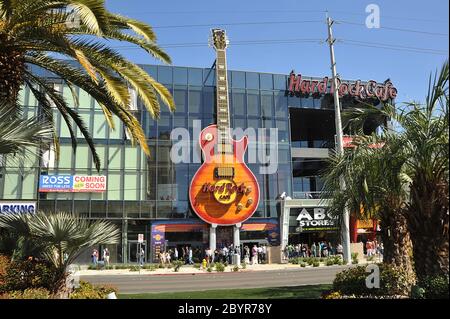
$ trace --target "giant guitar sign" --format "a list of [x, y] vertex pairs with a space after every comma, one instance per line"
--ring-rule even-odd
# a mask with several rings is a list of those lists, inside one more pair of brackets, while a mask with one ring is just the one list
[[227, 40], [224, 30], [213, 29], [213, 43], [217, 54], [216, 61], [217, 124], [209, 126], [203, 129], [199, 137], [199, 143], [204, 156], [204, 162], [194, 176], [191, 182], [189, 194], [191, 205], [196, 214], [207, 223], [221, 225], [232, 225], [240, 223], [250, 218], [258, 207], [260, 191], [257, 179], [244, 162], [244, 155], [247, 148], [248, 140], [247, 135], [237, 141], [232, 139], [230, 135], [230, 124], [226, 59], [226, 52]]

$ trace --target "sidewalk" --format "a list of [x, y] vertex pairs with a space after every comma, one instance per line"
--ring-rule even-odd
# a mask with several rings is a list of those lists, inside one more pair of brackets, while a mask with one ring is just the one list
[[[183, 265], [176, 273], [173, 268], [159, 268], [152, 270], [141, 269], [140, 271], [130, 271], [129, 269], [99, 270], [91, 270], [85, 269], [77, 271], [77, 275], [84, 276], [120, 275], [166, 275], [189, 274], [211, 274], [218, 273], [214, 270], [210, 273], [203, 269], [197, 269], [190, 265]], [[328, 266], [322, 264], [318, 267], [307, 266], [303, 268], [296, 264], [256, 264], [254, 265], [247, 265], [246, 269], [239, 268], [239, 272], [267, 271], [280, 270], [301, 269], [324, 268], [343, 267], [338, 265]], [[233, 265], [226, 267], [224, 273], [228, 273], [233, 272]], [[363, 265], [366, 263], [359, 263], [359, 265]]]

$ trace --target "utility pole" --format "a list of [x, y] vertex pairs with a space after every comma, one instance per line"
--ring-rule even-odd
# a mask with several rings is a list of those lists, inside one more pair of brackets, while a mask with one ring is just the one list
[[[335, 115], [336, 137], [336, 150], [338, 154], [343, 154], [343, 134], [341, 118], [341, 111], [338, 90], [338, 86], [334, 48], [333, 46], [335, 41], [332, 34], [332, 28], [333, 20], [327, 15], [328, 39], [327, 41], [329, 45], [330, 51], [331, 66], [333, 86], [334, 87], [333, 91], [335, 108]], [[341, 234], [343, 250], [343, 258], [345, 263], [350, 264], [351, 258], [350, 244], [349, 223], [350, 218], [348, 209], [344, 208], [343, 216], [341, 224]], [[340, 186], [341, 190], [345, 190], [345, 182], [341, 176], [340, 181]]]

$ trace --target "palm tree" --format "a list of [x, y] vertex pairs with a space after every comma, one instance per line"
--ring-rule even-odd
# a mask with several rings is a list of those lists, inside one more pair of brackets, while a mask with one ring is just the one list
[[76, 258], [87, 249], [92, 246], [98, 244], [118, 244], [120, 237], [120, 231], [117, 226], [107, 221], [99, 220], [91, 222], [86, 219], [76, 215], [62, 212], [52, 213], [38, 212], [34, 214], [14, 214], [0, 215], [0, 228], [6, 231], [18, 239], [14, 248], [13, 258], [20, 259], [26, 258], [30, 256], [42, 258], [52, 263], [57, 270], [56, 275], [58, 279], [55, 288], [55, 293], [61, 290], [64, 291], [66, 275], [68, 266], [73, 263]]
[[[405, 176], [402, 171], [401, 159], [397, 150], [402, 145], [390, 144], [379, 148], [373, 147], [385, 140], [375, 136], [361, 136], [354, 138], [353, 143], [355, 147], [348, 149], [341, 156], [335, 153], [330, 156], [327, 167], [322, 173], [324, 180], [324, 187], [323, 198], [330, 198], [330, 214], [340, 216], [346, 207], [355, 218], [364, 220], [371, 219], [376, 219], [380, 221], [382, 241], [384, 246], [383, 262], [402, 268], [410, 275], [411, 283], [414, 283], [414, 272], [411, 258], [412, 252], [412, 247], [405, 214], [407, 195], [404, 185]], [[339, 182], [341, 176], [345, 183], [345, 189], [341, 190]]]
[[50, 141], [52, 130], [51, 123], [46, 122], [34, 117], [24, 120], [18, 106], [12, 107], [4, 101], [0, 101], [0, 168], [2, 165], [2, 157], [8, 154], [16, 154], [25, 152], [25, 156], [31, 155], [32, 149], [38, 147], [43, 143], [46, 143]]
[[[60, 77], [73, 93], [76, 86], [89, 93], [99, 104], [111, 129], [114, 129], [113, 115], [117, 116], [125, 125], [133, 141], [137, 141], [147, 155], [150, 153], [143, 130], [130, 108], [130, 98], [129, 87], [134, 89], [151, 115], [157, 119], [160, 112], [158, 98], [173, 111], [174, 107], [173, 98], [168, 90], [137, 65], [129, 61], [105, 44], [107, 40], [125, 41], [138, 46], [154, 57], [165, 63], [171, 63], [170, 57], [156, 45], [156, 37], [151, 27], [139, 21], [109, 12], [105, 7], [104, 0], [0, 0], [0, 87], [0, 100], [16, 101], [20, 90], [25, 83], [40, 103], [44, 114], [52, 121], [52, 104], [59, 110], [69, 129], [74, 149], [76, 148], [76, 138], [70, 120], [74, 120], [90, 147], [97, 170], [100, 170], [100, 162], [91, 137], [78, 113], [67, 105], [65, 100], [49, 81], [32, 72], [31, 66], [41, 67]], [[81, 67], [75, 67], [66, 61], [57, 58], [62, 56], [77, 61]], [[75, 102], [78, 96], [74, 93]]]
[[[396, 208], [388, 213], [393, 220], [405, 218], [413, 247], [414, 267], [418, 280], [422, 281], [431, 276], [449, 276], [449, 240], [448, 236], [449, 222], [448, 202], [449, 198], [449, 125], [448, 105], [449, 101], [448, 88], [449, 67], [448, 60], [432, 81], [431, 76], [425, 106], [418, 103], [407, 103], [401, 110], [387, 103], [380, 109], [369, 107], [353, 111], [350, 115], [352, 127], [358, 127], [368, 118], [373, 115], [392, 119], [398, 129], [394, 129], [389, 126], [381, 128], [380, 134], [373, 136], [358, 144], [355, 153], [368, 153], [362, 157], [366, 163], [359, 163], [365, 170], [356, 178], [347, 180], [351, 195], [358, 192], [364, 195], [356, 198], [363, 206], [367, 211], [375, 211], [378, 204], [381, 211], [390, 207]], [[369, 145], [374, 142], [384, 142], [384, 147], [371, 149]], [[374, 200], [381, 189], [386, 195], [385, 200]], [[347, 163], [351, 169], [358, 164], [349, 159]], [[394, 204], [389, 201], [389, 195], [398, 198]], [[395, 224], [386, 223], [394, 229]], [[337, 193], [343, 197], [342, 191]], [[340, 204], [346, 201], [340, 199]]]

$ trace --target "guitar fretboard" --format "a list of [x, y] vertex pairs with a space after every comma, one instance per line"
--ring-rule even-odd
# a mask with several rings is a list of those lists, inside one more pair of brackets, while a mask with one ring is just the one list
[[230, 119], [229, 113], [228, 92], [227, 70], [226, 61], [226, 54], [224, 49], [222, 50], [217, 49], [216, 68], [216, 86], [217, 108], [217, 124], [219, 136], [219, 143], [222, 144], [229, 145], [230, 143], [229, 139]]

